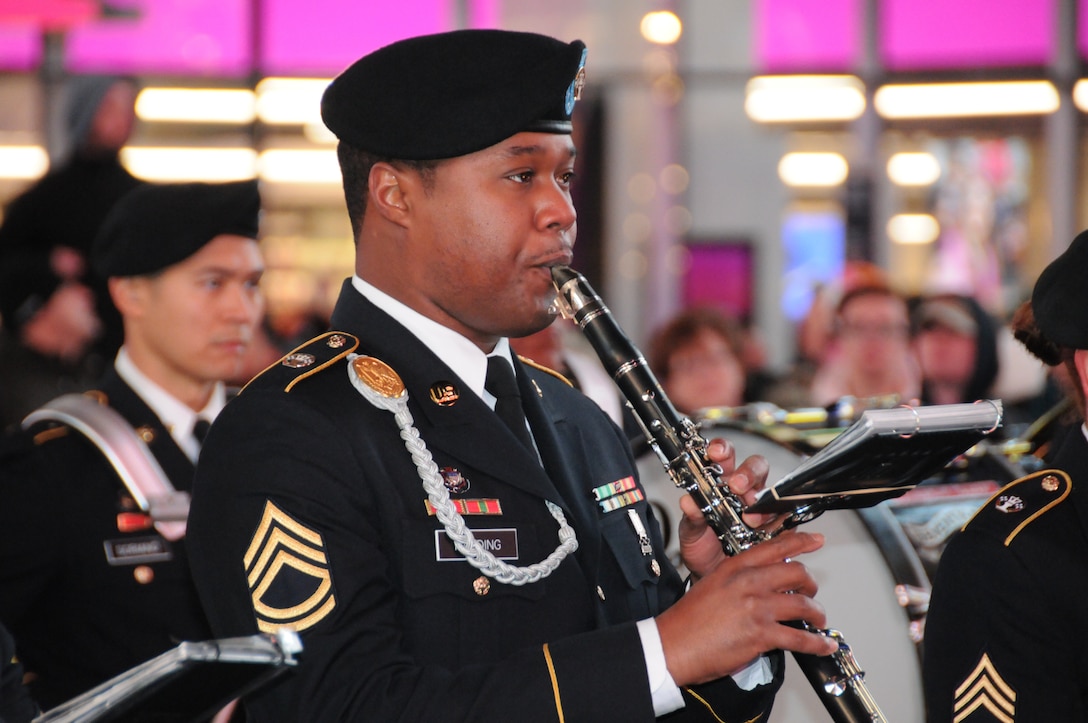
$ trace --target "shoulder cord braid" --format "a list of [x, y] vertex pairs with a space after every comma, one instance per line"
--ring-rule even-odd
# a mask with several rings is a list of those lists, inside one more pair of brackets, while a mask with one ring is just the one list
[[545, 500], [548, 510], [559, 525], [559, 546], [542, 561], [525, 567], [514, 566], [500, 560], [484, 548], [466, 525], [464, 519], [456, 510], [430, 453], [415, 427], [413, 418], [408, 408], [408, 391], [403, 388], [398, 396], [390, 397], [376, 390], [360, 377], [353, 362], [359, 355], [351, 354], [348, 358], [348, 375], [352, 384], [361, 395], [378, 408], [393, 412], [406, 448], [413, 458], [428, 498], [435, 508], [437, 517], [444, 526], [446, 534], [457, 549], [473, 567], [501, 583], [518, 586], [539, 581], [553, 573], [566, 557], [579, 548], [575, 532], [568, 524], [561, 509], [551, 501]]

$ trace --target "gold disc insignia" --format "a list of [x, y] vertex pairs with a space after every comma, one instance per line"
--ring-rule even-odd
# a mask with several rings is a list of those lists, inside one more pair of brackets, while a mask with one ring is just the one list
[[365, 356], [357, 356], [353, 362], [353, 368], [360, 379], [380, 394], [388, 398], [396, 398], [405, 392], [405, 385], [397, 373], [385, 363], [373, 357]]

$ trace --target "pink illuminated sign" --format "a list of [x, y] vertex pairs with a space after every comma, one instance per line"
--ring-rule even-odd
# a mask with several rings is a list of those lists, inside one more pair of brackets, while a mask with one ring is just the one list
[[266, 74], [302, 75], [336, 73], [366, 53], [402, 38], [443, 31], [460, 26], [462, 22], [469, 27], [497, 27], [499, 0], [478, 0], [468, 3], [468, 17], [460, 19], [454, 15], [455, 0], [419, 0], [392, 2], [345, 2], [341, 0], [264, 0], [264, 17], [262, 57], [259, 70]]
[[[110, 7], [122, 9], [123, 18], [98, 18], [68, 32], [64, 44], [65, 65], [69, 71], [243, 77], [251, 73], [299, 75], [315, 74], [332, 75], [368, 51], [402, 38], [460, 27], [498, 27], [499, 0], [399, 0], [392, 2], [364, 0], [111, 0]], [[10, 14], [0, 13], [0, 69], [24, 71], [36, 68], [42, 61], [42, 30]], [[463, 18], [455, 10], [463, 4], [465, 8]]]
[[1050, 62], [1054, 37], [1057, 31], [1055, 24], [1056, 0], [955, 0], [880, 0], [880, 42], [882, 61], [889, 70], [915, 70], [975, 67], [1044, 65]]
[[860, 60], [863, 27], [861, 21], [864, 5], [862, 0], [755, 0], [752, 4], [753, 21], [755, 25], [755, 65], [758, 72], [771, 73], [783, 73], [805, 71], [840, 72], [853, 70]]

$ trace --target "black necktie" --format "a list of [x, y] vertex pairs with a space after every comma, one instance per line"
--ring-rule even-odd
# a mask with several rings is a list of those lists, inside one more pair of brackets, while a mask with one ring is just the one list
[[198, 417], [194, 424], [192, 432], [193, 436], [199, 443], [203, 443], [212, 423], [204, 418]]
[[535, 449], [528, 429], [519, 391], [511, 365], [503, 357], [491, 356], [488, 361], [485, 389], [497, 399], [495, 410], [501, 419], [527, 448]]

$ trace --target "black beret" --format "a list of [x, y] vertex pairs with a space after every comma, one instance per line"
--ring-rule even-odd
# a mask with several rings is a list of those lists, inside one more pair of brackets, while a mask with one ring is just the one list
[[260, 204], [257, 180], [228, 183], [145, 184], [126, 194], [109, 212], [95, 239], [92, 249], [92, 267], [101, 278], [145, 275], [154, 273], [190, 257], [216, 236], [227, 234], [257, 239]]
[[585, 44], [580, 41], [566, 43], [544, 35], [521, 32], [473, 29], [416, 37], [390, 44], [358, 60], [333, 81], [322, 96], [321, 110], [324, 123], [341, 141], [377, 155], [401, 160], [437, 160], [465, 155], [484, 149], [522, 131], [571, 133], [570, 117], [584, 81]]
[[1067, 249], [1047, 266], [1039, 277], [1033, 289], [1031, 304], [1037, 326], [1048, 339], [1057, 344], [1076, 349], [1088, 349], [1088, 272], [1088, 231], [1083, 231], [1075, 238]]

